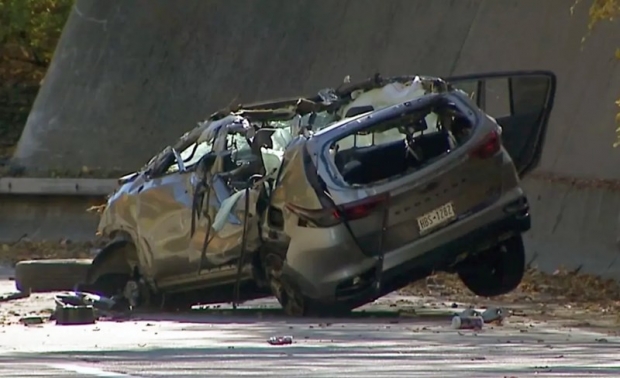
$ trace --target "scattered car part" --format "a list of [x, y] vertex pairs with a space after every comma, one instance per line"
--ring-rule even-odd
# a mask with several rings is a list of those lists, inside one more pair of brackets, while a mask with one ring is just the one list
[[500, 325], [502, 324], [507, 315], [506, 310], [502, 308], [490, 307], [480, 314], [483, 319], [485, 323], [489, 324], [490, 323], [494, 323]]
[[91, 259], [51, 259], [49, 260], [30, 260], [18, 262], [15, 267], [15, 283], [18, 290], [24, 292], [42, 292], [65, 291], [72, 290], [75, 285], [83, 281], [90, 266], [92, 261]]
[[452, 327], [458, 329], [482, 328], [482, 324], [490, 324], [494, 323], [501, 326], [507, 315], [506, 310], [499, 307], [490, 307], [482, 311], [472, 308], [468, 308], [457, 314], [454, 314], [452, 321]]
[[94, 309], [102, 311], [113, 311], [117, 303], [117, 300], [90, 293], [78, 292], [72, 292], [70, 293], [56, 295], [55, 299], [57, 304], [60, 303], [64, 305], [75, 306], [92, 306]]
[[23, 317], [19, 319], [19, 322], [27, 326], [32, 325], [39, 325], [44, 323], [45, 322], [45, 318], [40, 316], [26, 316], [28, 317]]
[[73, 305], [65, 304], [57, 300], [57, 304], [54, 316], [57, 325], [79, 325], [96, 324], [96, 315], [93, 307], [88, 305]]
[[53, 319], [57, 324], [62, 325], [92, 324], [99, 318], [98, 313], [102, 315], [114, 315], [119, 312], [126, 312], [127, 306], [119, 306], [124, 298], [109, 298], [89, 293], [81, 292], [72, 292], [56, 295], [55, 299], [56, 305], [56, 310], [53, 315]]

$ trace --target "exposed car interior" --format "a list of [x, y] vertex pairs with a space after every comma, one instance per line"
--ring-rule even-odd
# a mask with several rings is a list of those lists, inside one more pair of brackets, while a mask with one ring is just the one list
[[429, 164], [452, 151], [467, 140], [473, 127], [466, 117], [458, 113], [455, 107], [449, 104], [434, 104], [417, 112], [391, 119], [336, 141], [332, 146], [330, 151], [334, 157], [335, 164], [346, 182], [351, 185], [367, 185], [408, 174]]

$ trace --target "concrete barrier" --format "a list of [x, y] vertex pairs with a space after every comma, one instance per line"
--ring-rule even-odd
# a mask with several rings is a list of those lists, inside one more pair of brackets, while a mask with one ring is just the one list
[[[558, 74], [559, 88], [540, 171], [575, 179], [620, 179], [620, 154], [613, 149], [615, 100], [620, 93], [620, 71], [614, 55], [620, 33], [620, 24], [605, 23], [585, 43], [588, 4], [583, 2], [571, 16], [572, 0], [358, 0], [354, 1], [266, 0], [187, 0], [180, 6], [177, 2], [77, 0], [14, 157], [14, 163], [24, 165], [28, 174], [58, 168], [79, 170], [83, 166], [105, 169], [133, 170], [200, 119], [216, 109], [229, 103], [310, 92], [340, 82], [346, 74], [358, 79], [379, 71], [385, 74], [420, 73], [445, 76], [485, 71], [527, 69], [550, 69]], [[534, 178], [525, 183], [533, 203], [534, 229], [528, 236], [528, 248], [543, 268], [554, 269], [559, 265], [583, 266], [582, 270], [618, 277], [616, 236], [619, 195], [616, 190], [550, 182]]]
[[24, 238], [34, 241], [57, 241], [63, 239], [68, 239], [77, 242], [94, 240], [99, 217], [96, 213], [86, 211], [92, 206], [96, 206], [105, 203], [106, 196], [112, 192], [117, 186], [117, 180], [103, 179], [75, 179], [7, 178], [0, 178], [0, 243], [12, 243]]
[[43, 196], [21, 195], [2, 195], [0, 199], [0, 243], [12, 243], [24, 238], [33, 241], [59, 241], [65, 238], [75, 242], [90, 241], [94, 239], [97, 225], [99, 220], [98, 214], [86, 211], [89, 207], [104, 203], [104, 197], [92, 196]]
[[620, 212], [620, 197], [619, 192], [608, 187], [583, 186], [572, 183], [561, 183], [538, 179], [529, 179], [524, 182], [532, 207], [533, 229], [524, 236], [529, 259], [536, 266], [545, 271], [552, 272], [561, 267], [571, 270], [577, 269], [581, 272], [597, 274], [606, 278], [620, 278], [620, 250], [617, 246], [618, 216]]

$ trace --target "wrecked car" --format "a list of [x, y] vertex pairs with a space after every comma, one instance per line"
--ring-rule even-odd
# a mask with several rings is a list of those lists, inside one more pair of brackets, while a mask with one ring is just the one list
[[539, 164], [557, 80], [550, 71], [481, 74], [444, 79], [422, 76], [384, 78], [378, 75], [359, 83], [346, 82], [334, 89], [323, 89], [315, 95], [232, 107], [218, 111], [151, 159], [141, 170], [119, 179], [120, 186], [109, 198], [99, 224], [99, 233], [113, 240], [94, 259], [84, 286], [96, 293], [111, 296], [123, 292], [138, 305], [181, 306], [200, 303], [233, 302], [274, 295], [289, 315], [321, 314], [348, 311], [438, 271], [454, 272], [474, 294], [489, 297], [508, 293], [518, 286], [526, 269], [522, 233], [531, 228], [528, 201], [519, 180]]

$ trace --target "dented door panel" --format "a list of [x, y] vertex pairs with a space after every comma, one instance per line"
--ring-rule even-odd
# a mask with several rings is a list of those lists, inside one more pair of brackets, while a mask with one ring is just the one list
[[233, 263], [240, 257], [243, 240], [243, 229], [246, 212], [248, 212], [247, 220], [248, 226], [246, 231], [247, 251], [255, 251], [260, 244], [258, 221], [258, 217], [256, 213], [256, 205], [259, 193], [257, 189], [249, 190], [249, 208], [246, 210], [246, 191], [232, 191], [220, 176], [215, 175], [212, 180], [210, 196], [206, 194], [203, 198], [203, 212], [197, 222], [196, 232], [191, 239], [191, 248], [190, 265], [199, 272], [206, 271], [216, 268], [222, 265]]
[[137, 211], [136, 232], [144, 241], [149, 250], [143, 251], [152, 255], [152, 267], [156, 281], [164, 280], [170, 277], [187, 273], [191, 270], [188, 264], [188, 252], [190, 243], [192, 187], [190, 181], [191, 173], [181, 173], [168, 175], [146, 181], [142, 189], [138, 188], [136, 195]]
[[296, 140], [286, 149], [283, 160], [285, 162], [281, 168], [281, 171], [271, 197], [271, 205], [278, 208], [282, 209], [286, 203], [292, 204], [307, 209], [320, 209], [322, 206], [310, 182], [306, 173], [306, 162], [303, 160], [311, 158], [305, 151], [306, 145], [306, 140], [301, 138]]

